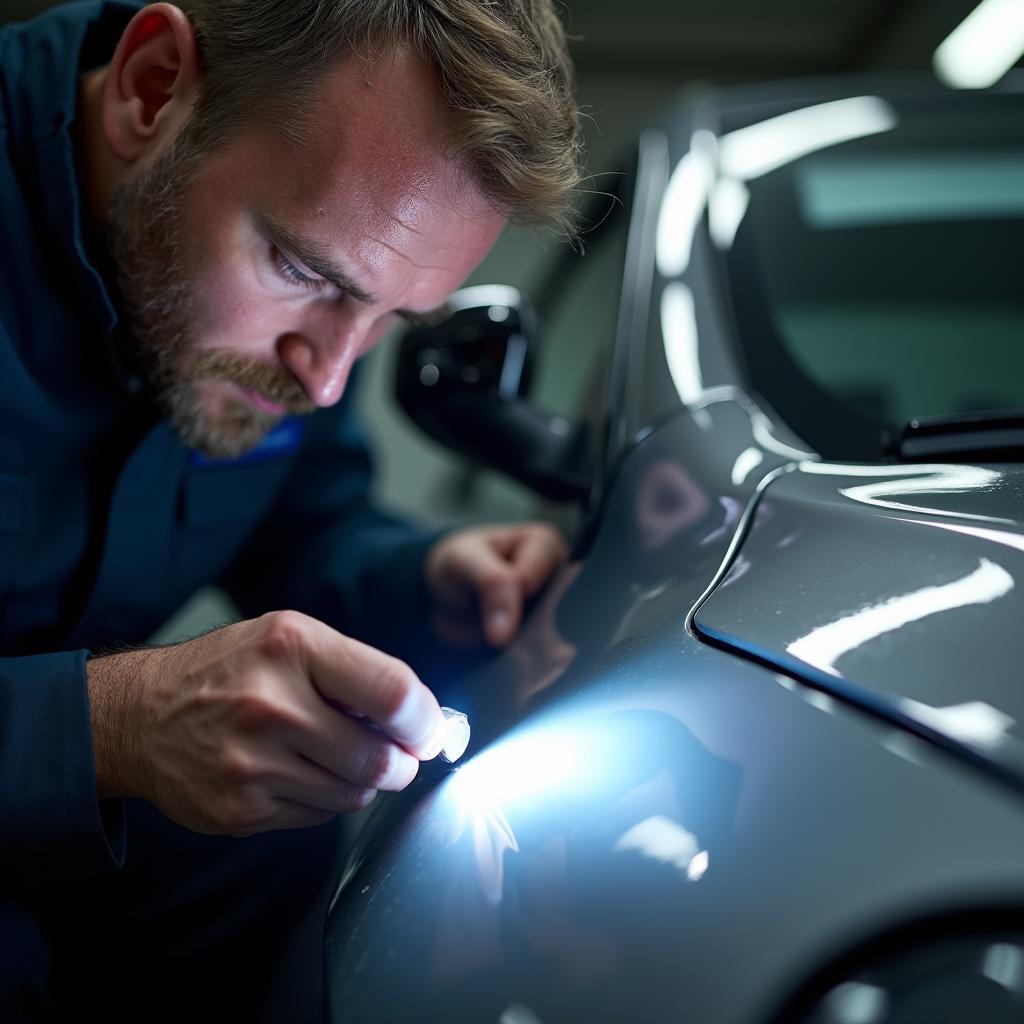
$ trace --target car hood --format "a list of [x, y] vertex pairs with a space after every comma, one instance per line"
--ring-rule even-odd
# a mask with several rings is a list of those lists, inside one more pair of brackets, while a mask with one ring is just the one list
[[805, 463], [773, 480], [765, 489], [749, 528], [720, 582], [693, 617], [699, 635], [793, 673], [825, 691], [852, 701], [1024, 780], [1024, 690], [1020, 685], [1024, 648], [1024, 501], [1024, 469], [1018, 466], [925, 465], [874, 467]]

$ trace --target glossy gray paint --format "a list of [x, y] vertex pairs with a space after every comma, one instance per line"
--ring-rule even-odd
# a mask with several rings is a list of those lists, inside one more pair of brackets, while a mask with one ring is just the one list
[[744, 1022], [762, 1020], [803, 979], [844, 947], [898, 922], [967, 906], [1024, 905], [1023, 822], [1017, 793], [950, 754], [761, 666], [708, 646], [686, 629], [687, 617], [723, 564], [761, 481], [794, 464], [757, 442], [761, 414], [747, 399], [725, 393], [651, 434], [622, 465], [586, 563], [571, 566], [539, 605], [515, 646], [467, 687], [475, 736], [469, 759], [449, 775], [429, 768], [408, 791], [385, 802], [351, 861], [329, 917], [325, 952], [334, 1021], [569, 1022], [671, 1021]]
[[755, 653], [812, 681], [825, 690], [869, 705], [899, 721], [930, 730], [1015, 774], [1024, 785], [1024, 694], [1022, 690], [1024, 582], [1024, 473], [1019, 466], [913, 465], [885, 468], [811, 463], [773, 481], [765, 491], [752, 526], [724, 580], [694, 617], [698, 630], [719, 641]]

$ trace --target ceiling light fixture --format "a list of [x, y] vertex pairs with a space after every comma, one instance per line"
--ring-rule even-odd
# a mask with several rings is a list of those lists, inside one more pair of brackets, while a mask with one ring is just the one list
[[986, 88], [998, 82], [1005, 74], [1024, 54], [1024, 0], [983, 0], [935, 51], [933, 63], [937, 75], [946, 84], [954, 88]]

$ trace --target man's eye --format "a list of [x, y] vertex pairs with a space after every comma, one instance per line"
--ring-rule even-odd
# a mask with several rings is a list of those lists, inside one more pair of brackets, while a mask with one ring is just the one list
[[290, 262], [284, 254], [275, 248], [273, 252], [274, 263], [280, 275], [290, 283], [314, 290], [321, 290], [328, 282], [321, 279], [310, 277]]

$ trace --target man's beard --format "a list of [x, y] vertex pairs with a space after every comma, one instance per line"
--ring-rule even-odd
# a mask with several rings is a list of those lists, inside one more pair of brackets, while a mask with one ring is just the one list
[[200, 300], [186, 266], [182, 214], [192, 178], [202, 155], [192, 142], [188, 125], [179, 140], [139, 177], [116, 187], [108, 213], [108, 237], [138, 366], [161, 409], [186, 446], [216, 458], [234, 458], [254, 448], [281, 417], [260, 410], [239, 397], [223, 396], [216, 410], [211, 409], [208, 395], [204, 401], [203, 384], [228, 380], [261, 395], [292, 413], [308, 413], [315, 409], [298, 380], [284, 369], [233, 351], [199, 349], [201, 331]]

